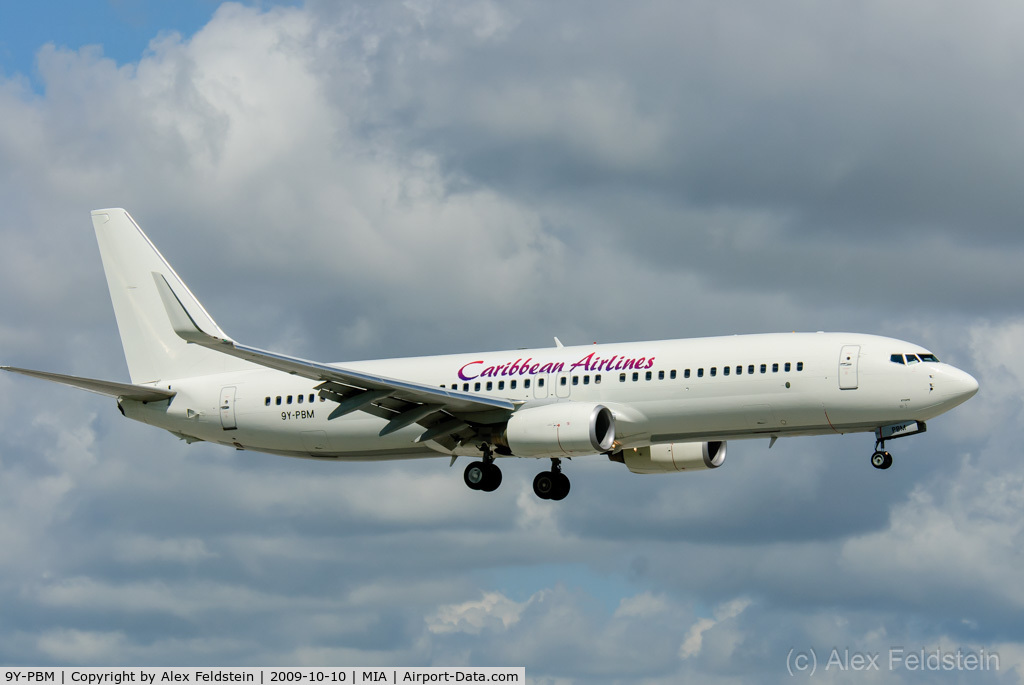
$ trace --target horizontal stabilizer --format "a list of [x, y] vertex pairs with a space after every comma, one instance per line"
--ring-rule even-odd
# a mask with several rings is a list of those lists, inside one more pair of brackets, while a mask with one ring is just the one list
[[5, 366], [0, 366], [0, 369], [62, 384], [107, 396], [140, 401], [160, 401], [172, 398], [176, 393], [172, 391], [154, 387], [99, 380], [41, 371]]

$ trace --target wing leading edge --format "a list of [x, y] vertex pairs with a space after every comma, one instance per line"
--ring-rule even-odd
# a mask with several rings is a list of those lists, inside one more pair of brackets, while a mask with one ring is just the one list
[[339, 403], [330, 416], [331, 420], [355, 411], [361, 411], [389, 420], [380, 433], [382, 437], [415, 423], [427, 429], [416, 441], [438, 440], [444, 444], [443, 436], [457, 433], [471, 424], [490, 424], [504, 422], [516, 408], [516, 404], [508, 399], [476, 395], [377, 375], [289, 356], [240, 344], [229, 338], [210, 335], [199, 326], [164, 277], [154, 272], [154, 279], [173, 329], [182, 340], [272, 369], [321, 382], [320, 394]]

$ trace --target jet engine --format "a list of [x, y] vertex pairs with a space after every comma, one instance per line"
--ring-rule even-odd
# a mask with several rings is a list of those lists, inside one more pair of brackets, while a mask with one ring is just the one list
[[624, 463], [631, 472], [641, 474], [666, 473], [712, 469], [720, 467], [725, 461], [727, 443], [723, 441], [708, 442], [678, 443], [662, 444], [632, 449], [627, 449], [610, 456], [612, 460]]
[[611, 450], [615, 439], [615, 428], [612, 412], [602, 405], [579, 402], [561, 402], [537, 407], [523, 409], [514, 413], [509, 419], [502, 440], [512, 455], [520, 457], [558, 458], [602, 453]]

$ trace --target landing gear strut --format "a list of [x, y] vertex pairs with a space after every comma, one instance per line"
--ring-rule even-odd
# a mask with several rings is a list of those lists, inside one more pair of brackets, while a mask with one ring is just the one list
[[534, 480], [533, 488], [536, 495], [542, 499], [561, 500], [566, 497], [570, 489], [570, 481], [561, 471], [560, 459], [553, 457], [551, 470], [538, 473]]
[[890, 468], [893, 462], [893, 457], [889, 452], [884, 450], [884, 440], [878, 438], [875, 445], [875, 450], [871, 456], [871, 463], [875, 468], [883, 470]]
[[489, 445], [485, 443], [481, 447], [483, 454], [483, 459], [469, 464], [464, 471], [464, 481], [470, 489], [490, 492], [496, 490], [502, 482], [502, 475], [501, 471], [494, 462], [494, 457]]

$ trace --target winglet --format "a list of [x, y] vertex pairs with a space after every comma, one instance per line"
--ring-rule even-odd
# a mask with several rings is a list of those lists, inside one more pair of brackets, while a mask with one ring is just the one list
[[185, 307], [162, 274], [153, 271], [152, 275], [174, 332], [181, 338], [188, 342], [203, 345], [220, 342], [232, 342], [227, 338], [220, 338], [203, 331]]

